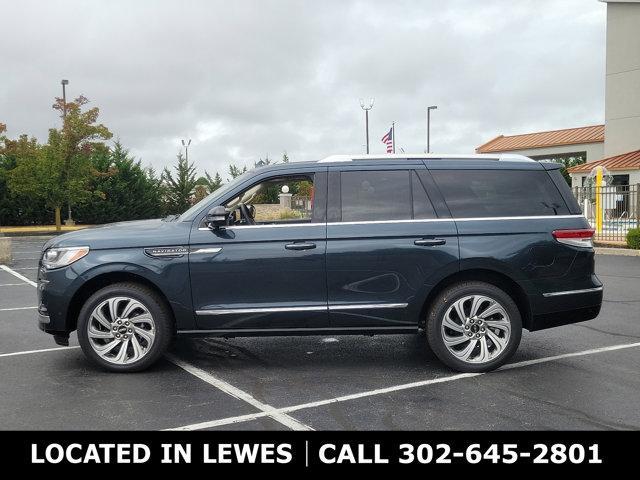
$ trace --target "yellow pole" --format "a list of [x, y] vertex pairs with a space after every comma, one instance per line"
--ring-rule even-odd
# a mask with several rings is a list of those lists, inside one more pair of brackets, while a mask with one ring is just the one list
[[597, 235], [602, 233], [603, 214], [602, 201], [602, 192], [603, 170], [601, 166], [597, 166], [596, 169], [596, 180], [595, 201], [596, 231]]

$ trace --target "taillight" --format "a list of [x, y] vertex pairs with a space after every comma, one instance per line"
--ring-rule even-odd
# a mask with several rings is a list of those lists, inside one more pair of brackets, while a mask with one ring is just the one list
[[565, 244], [579, 247], [592, 248], [594, 243], [592, 241], [595, 231], [594, 229], [573, 229], [569, 230], [556, 230], [552, 232], [553, 237], [559, 242]]

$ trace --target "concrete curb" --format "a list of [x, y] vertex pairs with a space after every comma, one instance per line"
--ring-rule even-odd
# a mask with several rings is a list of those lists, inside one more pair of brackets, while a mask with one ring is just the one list
[[606, 255], [631, 256], [640, 256], [640, 250], [623, 248], [595, 247], [595, 254]]

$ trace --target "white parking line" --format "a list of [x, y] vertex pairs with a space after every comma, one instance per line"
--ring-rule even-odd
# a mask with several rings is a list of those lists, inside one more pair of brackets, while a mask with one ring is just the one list
[[29, 354], [49, 352], [63, 350], [68, 350], [80, 348], [79, 346], [73, 346], [69, 347], [58, 347], [46, 349], [34, 350], [16, 352], [10, 353], [0, 354], [0, 357], [7, 357], [25, 355]]
[[[269, 415], [265, 412], [261, 412], [243, 416], [230, 417], [173, 428], [166, 430], [197, 430], [249, 421], [266, 416], [271, 416], [275, 413], [286, 414], [297, 411], [337, 403], [409, 389], [485, 375], [488, 373], [466, 373], [409, 383], [342, 396], [273, 410]], [[558, 355], [523, 361], [505, 365], [496, 371], [508, 370], [555, 361], [560, 359], [583, 356], [612, 351], [640, 347], [640, 342], [615, 345]]]
[[[174, 364], [200, 379], [226, 393], [238, 399], [243, 401], [260, 410], [264, 416], [270, 417], [280, 423], [293, 430], [313, 430], [312, 428], [279, 411], [274, 407], [263, 403], [256, 399], [248, 393], [222, 380], [215, 377], [207, 372], [184, 361], [172, 355], [167, 355], [166, 358]], [[251, 420], [251, 414], [244, 417]]]
[[1, 269], [11, 274], [34, 287], [37, 287], [37, 283], [33, 281], [16, 271], [10, 268], [5, 265], [0, 265], [0, 269]]
[[31, 285], [24, 283], [6, 283], [4, 284], [0, 284], [0, 287], [19, 286], [31, 286]]
[[37, 307], [35, 306], [30, 306], [26, 307], [20, 307], [4, 308], [0, 308], [0, 311], [13, 311], [22, 310], [37, 309]]

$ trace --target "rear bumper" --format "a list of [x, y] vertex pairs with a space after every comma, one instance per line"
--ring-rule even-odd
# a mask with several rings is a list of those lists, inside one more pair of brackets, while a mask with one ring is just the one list
[[586, 288], [548, 292], [530, 300], [535, 306], [528, 329], [533, 331], [590, 320], [598, 316], [601, 308], [603, 296], [603, 286], [602, 284]]

